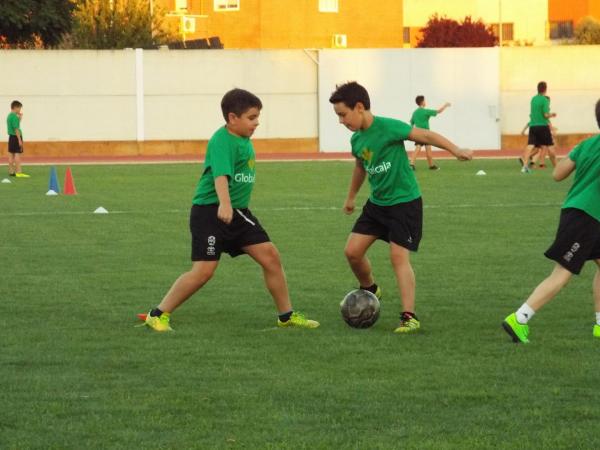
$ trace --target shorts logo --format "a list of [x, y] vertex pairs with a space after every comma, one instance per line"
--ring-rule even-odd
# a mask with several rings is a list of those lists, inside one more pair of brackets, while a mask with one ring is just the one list
[[216, 240], [215, 236], [209, 236], [208, 239], [208, 245], [210, 246], [214, 246], [216, 242]]
[[563, 259], [568, 262], [570, 262], [572, 259], [574, 255], [580, 248], [580, 244], [577, 242], [575, 242], [572, 246], [570, 250], [563, 256]]
[[216, 240], [215, 236], [209, 236], [208, 239], [207, 256], [215, 256], [216, 254], [215, 248], [214, 246], [216, 242]]

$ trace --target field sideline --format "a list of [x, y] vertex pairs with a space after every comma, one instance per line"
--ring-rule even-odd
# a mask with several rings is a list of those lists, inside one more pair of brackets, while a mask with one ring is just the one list
[[[198, 164], [77, 165], [73, 170], [78, 196], [47, 197], [49, 167], [26, 165], [33, 178], [0, 185], [0, 226], [5, 231], [1, 246], [0, 295], [5, 309], [0, 321], [0, 341], [3, 345], [0, 368], [4, 399], [0, 420], [0, 449], [160, 448], [187, 449], [223, 448], [294, 449], [599, 448], [600, 436], [594, 432], [600, 420], [597, 398], [600, 344], [592, 339], [593, 312], [590, 286], [594, 268], [588, 265], [531, 323], [531, 346], [514, 346], [501, 329], [501, 320], [516, 308], [553, 266], [542, 254], [554, 237], [560, 206], [572, 181], [553, 182], [549, 168], [522, 175], [515, 160], [482, 159], [469, 162], [440, 160], [441, 171], [433, 172], [419, 159], [416, 172], [423, 194], [425, 209], [424, 239], [413, 259], [417, 280], [417, 312], [424, 328], [417, 336], [397, 336], [391, 332], [398, 320], [399, 302], [386, 245], [377, 242], [369, 254], [384, 293], [380, 320], [371, 330], [352, 330], [342, 322], [339, 312], [339, 300], [356, 285], [341, 251], [355, 217], [340, 213], [353, 166], [350, 161], [257, 162], [257, 183], [250, 206], [280, 250], [295, 307], [322, 322], [318, 330], [280, 330], [275, 327], [275, 310], [262, 282], [261, 271], [248, 257], [223, 258], [213, 280], [173, 315], [174, 334], [161, 335], [137, 326], [135, 314], [157, 304], [176, 277], [189, 267], [188, 212], [194, 188], [202, 169]], [[91, 214], [99, 205], [109, 209], [109, 215]], [[66, 168], [58, 166], [61, 185]], [[359, 204], [367, 198], [364, 185]]]

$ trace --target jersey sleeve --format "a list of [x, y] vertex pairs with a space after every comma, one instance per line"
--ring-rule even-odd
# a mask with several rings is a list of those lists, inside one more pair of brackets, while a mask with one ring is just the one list
[[437, 110], [429, 109], [426, 110], [428, 116], [430, 117], [434, 117], [438, 115]]
[[401, 141], [407, 140], [413, 128], [408, 124], [402, 121], [398, 120], [393, 120], [390, 132], [394, 138], [394, 139], [399, 140], [403, 140]]
[[542, 104], [542, 112], [546, 114], [549, 114], [550, 112], [550, 101], [546, 98], [544, 98], [544, 100]]
[[208, 143], [207, 153], [211, 152], [211, 168], [212, 174], [215, 179], [220, 176], [227, 176], [228, 178], [232, 178], [235, 170], [234, 151], [234, 147], [231, 142], [220, 136], [216, 136]]
[[19, 130], [20, 132], [20, 123], [19, 118], [15, 115], [14, 114], [9, 117], [9, 121], [10, 127], [14, 130]]
[[568, 156], [570, 160], [576, 163], [579, 157], [581, 152], [582, 144], [578, 144], [569, 152]]

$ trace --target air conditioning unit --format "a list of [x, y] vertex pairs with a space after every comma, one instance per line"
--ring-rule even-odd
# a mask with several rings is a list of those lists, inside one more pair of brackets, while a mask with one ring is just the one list
[[185, 33], [195, 33], [196, 29], [196, 19], [193, 17], [189, 17], [183, 16], [181, 25], [182, 27], [182, 31]]
[[346, 48], [347, 46], [347, 35], [343, 34], [334, 34], [332, 40], [332, 47], [337, 48]]

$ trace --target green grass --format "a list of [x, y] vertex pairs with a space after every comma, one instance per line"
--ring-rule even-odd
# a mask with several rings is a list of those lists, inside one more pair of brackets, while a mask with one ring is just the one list
[[[514, 346], [499, 326], [505, 316], [517, 308], [553, 265], [541, 255], [553, 239], [561, 203], [571, 182], [553, 183], [549, 171], [520, 175], [516, 162], [483, 160], [469, 163], [441, 161], [442, 170], [431, 174], [421, 162], [417, 172], [426, 205], [424, 237], [413, 263], [417, 278], [417, 310], [423, 326], [420, 335], [400, 336], [391, 333], [398, 320], [399, 302], [385, 244], [379, 242], [369, 251], [376, 275], [386, 293], [379, 322], [371, 330], [350, 330], [339, 317], [339, 300], [356, 284], [343, 256], [343, 245], [355, 218], [343, 215], [340, 209], [347, 189], [352, 162], [260, 163], [252, 207], [281, 252], [295, 306], [322, 322], [316, 331], [274, 329], [276, 311], [263, 285], [260, 269], [248, 257], [224, 258], [213, 280], [173, 315], [174, 334], [162, 335], [136, 326], [135, 314], [157, 304], [176, 277], [190, 266], [187, 220], [191, 197], [202, 167], [194, 165], [74, 166], [78, 196], [46, 198], [48, 167], [28, 167], [33, 178], [0, 185], [0, 299], [3, 313], [0, 319], [2, 410], [0, 417], [0, 449], [163, 448], [316, 448], [320, 449], [461, 448], [598, 448], [600, 415], [597, 401], [600, 343], [592, 340], [593, 311], [590, 286], [594, 268], [590, 265], [532, 321], [531, 346]], [[90, 212], [102, 205], [112, 214], [96, 216]], [[474, 176], [482, 168], [488, 176]]]

